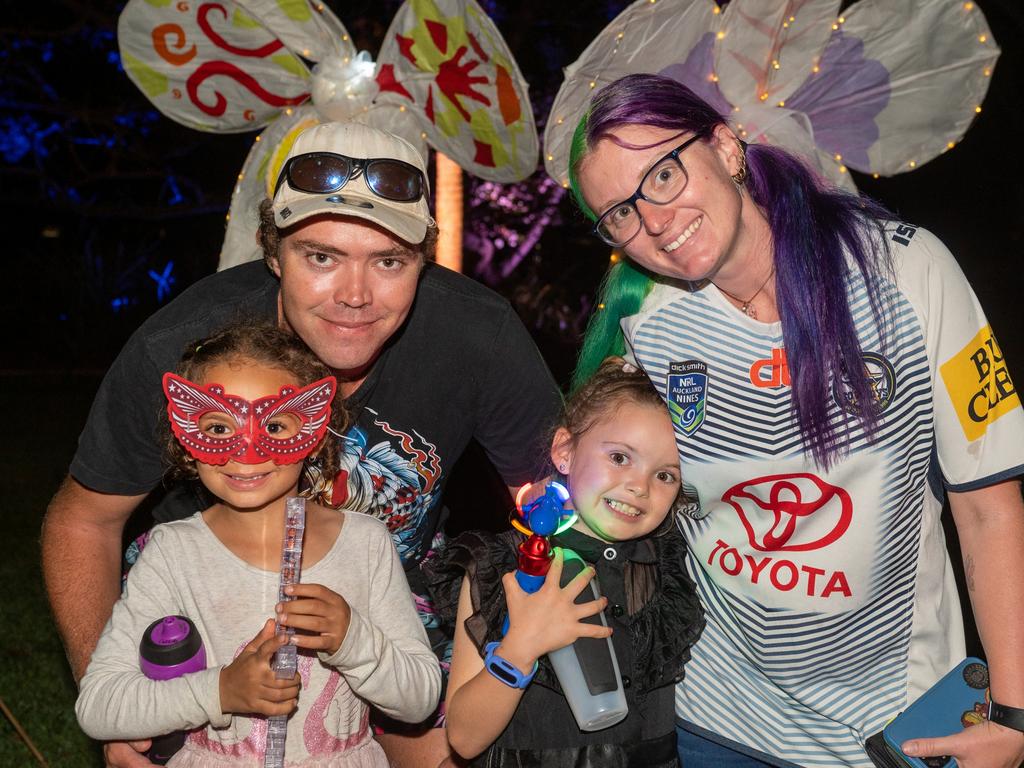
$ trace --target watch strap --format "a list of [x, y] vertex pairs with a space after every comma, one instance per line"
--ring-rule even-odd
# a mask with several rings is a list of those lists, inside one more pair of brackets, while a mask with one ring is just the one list
[[997, 725], [1001, 725], [1019, 731], [1024, 731], [1024, 711], [1015, 707], [1008, 707], [989, 699], [988, 704], [988, 721]]
[[495, 650], [500, 642], [491, 642], [486, 644], [485, 649], [484, 668], [493, 676], [501, 682], [510, 687], [518, 689], [525, 689], [532, 680], [538, 668], [536, 661], [532, 670], [527, 674], [522, 673], [520, 669], [507, 660], [496, 654]]
[[1024, 732], [1024, 709], [1020, 708], [1011, 707], [999, 704], [993, 700], [990, 701], [988, 716], [989, 721], [1009, 728]]

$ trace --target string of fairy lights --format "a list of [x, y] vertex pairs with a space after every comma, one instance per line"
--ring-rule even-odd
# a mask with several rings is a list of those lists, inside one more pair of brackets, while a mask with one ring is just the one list
[[[768, 81], [771, 73], [782, 69], [783, 64], [778, 54], [781, 47], [781, 36], [777, 36], [767, 64], [767, 68], [758, 85], [757, 100], [761, 103], [767, 102], [771, 97]], [[741, 138], [748, 138], [748, 132], [739, 119], [743, 111], [743, 105], [732, 105], [736, 130]], [[611, 58], [618, 54], [620, 46], [627, 36], [627, 32], [624, 28], [615, 34], [615, 44], [610, 54]], [[839, 173], [846, 174], [848, 170], [841, 154], [837, 153], [832, 156]], [[991, 48], [994, 44], [989, 35], [981, 31], [976, 37], [978, 44]], [[847, 21], [845, 15], [839, 15], [830, 24], [832, 31], [839, 31]], [[782, 20], [781, 27], [786, 30], [798, 22], [795, 13]], [[980, 12], [975, 3], [968, 1], [962, 3], [961, 8], [964, 13]], [[810, 68], [811, 75], [819, 75], [821, 70], [819, 57], [816, 57]], [[590, 90], [595, 89], [605, 78], [594, 77], [586, 83]], [[706, 75], [710, 83], [718, 83], [720, 78], [717, 72], [713, 70]], [[918, 165], [918, 159], [908, 158], [905, 162], [906, 169], [915, 169]], [[727, 34], [726, 30], [718, 29], [715, 33], [716, 40], [724, 40]], [[981, 71], [984, 77], [991, 77], [992, 67], [986, 64]], [[566, 119], [567, 115], [559, 115], [554, 118], [557, 125], [562, 125]], [[943, 151], [947, 151], [954, 148], [958, 142], [950, 140]], [[716, 4], [712, 11], [713, 15], [720, 16], [723, 9]], [[980, 114], [982, 110], [981, 104], [973, 105], [973, 113]], [[786, 104], [785, 99], [780, 99], [775, 106], [785, 108]], [[647, 5], [652, 6], [657, 4], [660, 0], [647, 0]], [[554, 160], [554, 155], [549, 152], [546, 156], [549, 162]], [[872, 171], [872, 177], [878, 179], [880, 174]], [[568, 180], [563, 180], [563, 187], [569, 187]], [[608, 69], [622, 75], [612, 66]]]

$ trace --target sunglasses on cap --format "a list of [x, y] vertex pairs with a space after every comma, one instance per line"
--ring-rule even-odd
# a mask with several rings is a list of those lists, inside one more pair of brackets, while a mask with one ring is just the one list
[[415, 202], [424, 195], [426, 184], [422, 172], [411, 164], [395, 159], [370, 159], [354, 158], [330, 152], [312, 152], [292, 157], [285, 163], [274, 189], [275, 198], [281, 186], [286, 180], [293, 189], [310, 194], [326, 194], [337, 192], [362, 173], [371, 192], [384, 199], [400, 202]]

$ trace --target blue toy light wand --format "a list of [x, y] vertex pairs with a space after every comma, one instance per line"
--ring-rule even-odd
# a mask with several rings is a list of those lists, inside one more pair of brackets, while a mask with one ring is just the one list
[[[595, 731], [612, 726], [626, 717], [628, 708], [623, 689], [616, 655], [610, 638], [580, 637], [572, 644], [551, 652], [548, 656], [573, 714], [582, 731]], [[558, 482], [548, 482], [543, 495], [523, 506], [522, 500], [530, 485], [522, 487], [516, 497], [516, 510], [511, 519], [511, 524], [528, 538], [519, 545], [516, 580], [525, 593], [534, 593], [543, 585], [553, 557], [551, 538], [572, 526], [577, 520], [576, 510], [565, 510], [564, 505], [569, 498], [568, 490]], [[587, 566], [573, 550], [563, 548], [563, 566], [560, 584], [563, 588]], [[600, 599], [600, 593], [595, 579], [574, 600], [579, 603]], [[581, 620], [587, 623], [607, 625], [604, 612]], [[506, 615], [502, 633], [508, 632], [509, 620]]]

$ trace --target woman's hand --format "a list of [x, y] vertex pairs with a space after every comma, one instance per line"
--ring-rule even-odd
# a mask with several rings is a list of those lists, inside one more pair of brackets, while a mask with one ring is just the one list
[[289, 679], [277, 679], [271, 666], [274, 653], [289, 640], [285, 635], [275, 635], [275, 622], [269, 618], [256, 637], [250, 641], [233, 662], [222, 669], [220, 675], [220, 695], [222, 712], [274, 716], [290, 714], [296, 707], [299, 690], [299, 674]]
[[300, 584], [285, 587], [285, 592], [297, 599], [277, 604], [277, 618], [281, 624], [306, 633], [293, 635], [293, 643], [299, 647], [313, 649], [333, 656], [339, 650], [347, 633], [351, 617], [351, 609], [346, 600], [335, 592], [319, 584]]
[[914, 739], [904, 743], [901, 747], [905, 754], [915, 757], [925, 757], [947, 755], [955, 757], [959, 768], [1018, 768], [1024, 760], [1024, 733], [986, 721], [967, 728], [961, 732], [947, 737]]
[[596, 573], [589, 565], [562, 589], [560, 583], [563, 565], [563, 551], [557, 547], [552, 562], [541, 589], [532, 594], [526, 593], [516, 581], [514, 572], [506, 574], [502, 579], [509, 615], [509, 630], [501, 643], [500, 655], [524, 671], [529, 669], [540, 656], [568, 645], [580, 637], [604, 638], [611, 635], [612, 629], [601, 624], [582, 623], [583, 619], [599, 613], [608, 604], [605, 597], [579, 604], [573, 601], [584, 590]]

